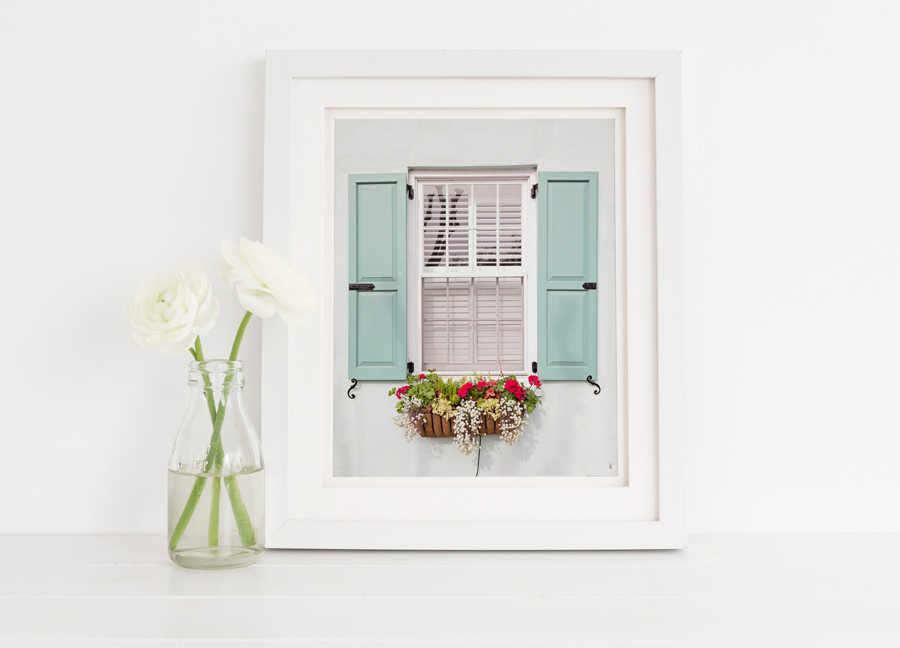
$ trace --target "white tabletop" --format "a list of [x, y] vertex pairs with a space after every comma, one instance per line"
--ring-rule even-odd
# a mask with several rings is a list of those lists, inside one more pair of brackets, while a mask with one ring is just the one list
[[818, 535], [814, 536], [692, 536], [686, 551], [612, 552], [452, 552], [268, 551], [254, 567], [207, 573], [178, 568], [168, 561], [162, 536], [0, 536], [0, 644], [99, 645], [122, 641], [130, 647], [169, 645], [185, 640], [192, 646], [328, 645], [333, 646], [505, 645], [516, 646], [602, 645], [607, 646], [674, 645], [744, 646], [777, 645], [900, 645], [900, 535]]

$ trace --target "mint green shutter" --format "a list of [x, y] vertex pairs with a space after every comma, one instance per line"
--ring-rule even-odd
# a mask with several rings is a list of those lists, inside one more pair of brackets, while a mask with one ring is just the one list
[[349, 175], [349, 284], [373, 284], [373, 290], [349, 290], [349, 378], [364, 380], [405, 380], [407, 355], [406, 174]]
[[597, 350], [598, 290], [584, 287], [585, 282], [596, 284], [598, 272], [598, 174], [594, 172], [544, 172], [538, 174], [538, 319], [538, 373], [543, 380], [585, 380], [588, 376], [597, 377]]

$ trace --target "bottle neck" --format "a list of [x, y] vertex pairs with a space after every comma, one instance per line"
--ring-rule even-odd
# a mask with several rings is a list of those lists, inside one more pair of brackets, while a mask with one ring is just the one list
[[242, 361], [214, 360], [191, 362], [189, 366], [188, 385], [193, 388], [198, 388], [205, 391], [232, 393], [240, 392], [244, 384]]

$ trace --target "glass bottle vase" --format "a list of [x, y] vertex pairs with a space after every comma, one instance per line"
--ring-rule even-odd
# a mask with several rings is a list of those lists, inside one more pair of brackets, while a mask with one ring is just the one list
[[209, 360], [189, 363], [190, 402], [175, 440], [168, 468], [168, 549], [170, 558], [179, 566], [202, 569], [224, 569], [251, 565], [264, 550], [264, 466], [259, 438], [244, 409], [242, 397], [243, 377], [241, 361]]

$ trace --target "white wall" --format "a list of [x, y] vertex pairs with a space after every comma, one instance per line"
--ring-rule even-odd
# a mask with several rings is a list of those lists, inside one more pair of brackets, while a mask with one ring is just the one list
[[[900, 302], [900, 163], [899, 4], [892, 2], [554, 2], [349, 2], [38, 2], [5, 0], [0, 8], [0, 197], [4, 343], [0, 532], [161, 532], [164, 528], [166, 455], [185, 402], [185, 362], [138, 351], [129, 340], [122, 307], [139, 281], [156, 270], [211, 259], [222, 237], [260, 237], [264, 50], [270, 49], [417, 48], [518, 48], [675, 49], [684, 51], [684, 116], [688, 497], [690, 532], [900, 531]], [[224, 352], [240, 312], [223, 289], [224, 314], [206, 347]], [[258, 392], [258, 323], [246, 343], [250, 399]], [[475, 16], [460, 29], [453, 16]]]

